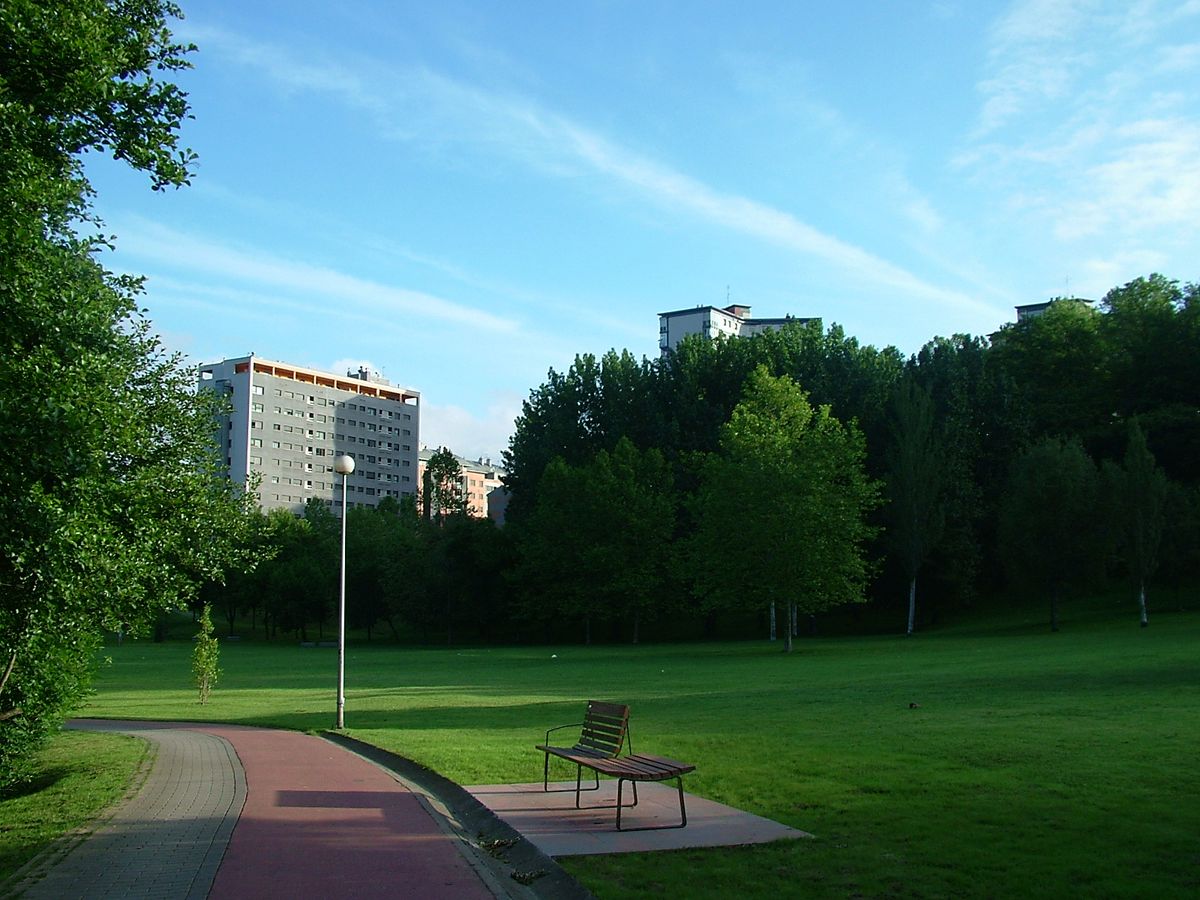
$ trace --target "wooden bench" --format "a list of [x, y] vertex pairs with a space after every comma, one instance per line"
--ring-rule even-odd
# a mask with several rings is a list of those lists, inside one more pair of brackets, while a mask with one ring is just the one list
[[[629, 725], [629, 706], [593, 700], [588, 702], [584, 721], [551, 728], [546, 733], [545, 743], [535, 747], [544, 753], [544, 791], [551, 792], [557, 789], [549, 789], [549, 763], [551, 755], [576, 764], [575, 805], [577, 809], [616, 809], [616, 826], [619, 831], [651, 830], [686, 827], [687, 821], [681, 776], [694, 770], [695, 766], [664, 757], [634, 753]], [[664, 781], [672, 778], [677, 781], [681, 820], [678, 825], [654, 826], [622, 828], [622, 809], [635, 807], [638, 803], [637, 782]], [[599, 789], [600, 774], [619, 779], [616, 805], [581, 806], [581, 792]], [[579, 740], [571, 747], [550, 746], [551, 733], [568, 728], [581, 728]], [[595, 786], [582, 788], [582, 772], [585, 767], [594, 772]], [[623, 788], [625, 781], [632, 784], [633, 803], [623, 804]]]

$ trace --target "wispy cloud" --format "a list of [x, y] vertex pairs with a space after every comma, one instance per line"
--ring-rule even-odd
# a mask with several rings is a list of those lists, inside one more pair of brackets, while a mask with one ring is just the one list
[[1096, 0], [1022, 0], [992, 28], [987, 77], [979, 83], [983, 98], [977, 128], [956, 163], [996, 194], [1021, 225], [1063, 245], [1063, 264], [1095, 283], [1103, 275], [1130, 276], [1118, 267], [1148, 261], [1164, 262], [1164, 251], [1185, 252], [1200, 234], [1200, 129], [1194, 92], [1183, 90], [1180, 75], [1200, 67], [1200, 45], [1178, 41], [1188, 21], [1193, 29], [1200, 3], [1173, 4], [1143, 0], [1131, 3]]
[[993, 25], [988, 49], [989, 73], [978, 86], [984, 100], [975, 134], [981, 138], [1004, 125], [1036, 104], [1065, 96], [1073, 85], [1073, 77], [1084, 64], [1086, 58], [1072, 39], [1085, 26], [1092, 3], [1087, 0], [1021, 0]]
[[1116, 128], [1111, 136], [1121, 149], [1110, 158], [1087, 169], [1085, 177], [1094, 193], [1094, 199], [1082, 201], [1064, 210], [1059, 216], [1056, 231], [1064, 238], [1076, 238], [1114, 230], [1127, 233], [1170, 226], [1195, 225], [1195, 218], [1200, 208], [1200, 127], [1193, 122], [1180, 120], [1141, 120]]
[[319, 297], [327, 311], [331, 302], [340, 302], [351, 312], [366, 308], [395, 316], [402, 315], [416, 321], [433, 320], [466, 326], [480, 331], [510, 334], [520, 330], [517, 322], [425, 293], [392, 286], [301, 261], [239, 249], [142, 220], [135, 219], [121, 224], [118, 230], [122, 236], [118, 248], [122, 255], [155, 262], [174, 271], [198, 271], [208, 273], [213, 280], [254, 284], [304, 297]]
[[[289, 54], [279, 49], [211, 30], [193, 38], [247, 66], [255, 67], [287, 90], [321, 91], [374, 115], [382, 132], [390, 139], [483, 144], [552, 177], [598, 175], [640, 198], [685, 216], [820, 259], [844, 272], [854, 282], [892, 289], [913, 298], [977, 313], [994, 314], [995, 309], [964, 293], [934, 284], [881, 257], [811, 226], [793, 214], [741, 195], [718, 190], [676, 169], [628, 149], [581, 124], [546, 109], [526, 97], [478, 88], [421, 67], [398, 67], [382, 78], [375, 64], [367, 60], [321, 66], [308, 60], [293, 67]], [[914, 213], [931, 224], [930, 210], [914, 209]]]

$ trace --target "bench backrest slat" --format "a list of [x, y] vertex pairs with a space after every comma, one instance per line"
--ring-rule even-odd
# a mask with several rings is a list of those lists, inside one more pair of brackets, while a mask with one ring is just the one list
[[614, 757], [620, 754], [625, 744], [628, 728], [629, 706], [599, 701], [589, 701], [577, 749], [584, 749]]

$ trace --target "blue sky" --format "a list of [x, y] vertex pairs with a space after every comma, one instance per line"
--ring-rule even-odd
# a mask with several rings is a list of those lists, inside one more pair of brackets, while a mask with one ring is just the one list
[[160, 194], [103, 159], [89, 162], [101, 216], [119, 241], [109, 267], [147, 275], [149, 314], [168, 345], [198, 363], [248, 353], [337, 371], [363, 361], [422, 393], [422, 441], [472, 456], [498, 456], [528, 392], [579, 353], [627, 348], [639, 357], [657, 355], [657, 313], [697, 305], [749, 304], [759, 316], [818, 316], [866, 342], [912, 353], [934, 335], [989, 333], [1014, 317], [1013, 306], [1067, 294], [1098, 299], [1109, 288], [1154, 271], [1194, 282], [1200, 229], [1200, 0], [812, 3], [592, 2], [283, 2], [183, 0], [186, 19], [175, 31], [201, 48], [181, 81], [194, 107], [183, 138], [200, 156], [192, 188]]

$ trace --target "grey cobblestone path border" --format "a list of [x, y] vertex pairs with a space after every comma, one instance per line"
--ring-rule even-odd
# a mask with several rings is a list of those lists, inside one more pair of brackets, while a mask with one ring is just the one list
[[196, 730], [149, 728], [132, 723], [75, 722], [74, 727], [131, 733], [157, 744], [157, 756], [141, 790], [117, 809], [111, 818], [59, 860], [48, 860], [45, 867], [35, 866], [15, 888], [17, 896], [34, 900], [52, 900], [120, 898], [207, 898], [247, 794], [244, 770], [231, 744], [223, 738]]

